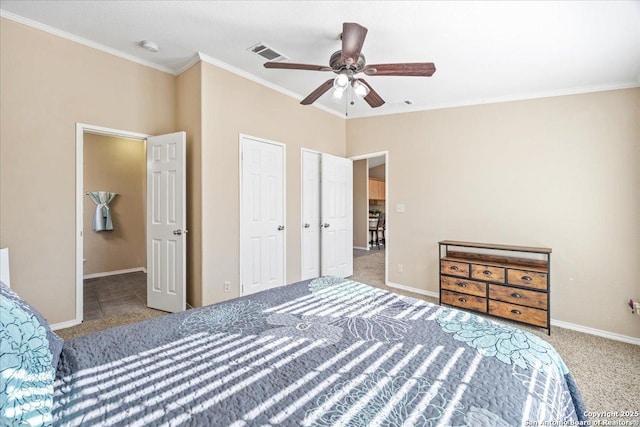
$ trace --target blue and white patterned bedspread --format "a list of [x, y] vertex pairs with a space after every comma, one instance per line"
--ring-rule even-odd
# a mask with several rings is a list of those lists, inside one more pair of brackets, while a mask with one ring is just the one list
[[582, 419], [584, 408], [574, 382], [562, 359], [547, 342], [531, 334], [489, 319], [381, 290], [351, 280], [324, 277], [189, 311], [66, 341], [56, 378], [54, 402], [54, 425], [92, 425], [293, 426], [519, 426], [531, 421], [575, 422]]

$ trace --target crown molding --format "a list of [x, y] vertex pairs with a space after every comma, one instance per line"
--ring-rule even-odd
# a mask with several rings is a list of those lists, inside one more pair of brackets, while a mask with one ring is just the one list
[[[177, 70], [138, 58], [134, 56], [61, 30], [7, 11], [0, 8], [0, 17], [4, 18], [59, 37], [84, 45], [138, 64], [142, 65], [176, 76], [181, 74], [200, 61], [216, 66], [237, 75], [291, 97], [299, 101], [304, 98], [298, 94], [224, 62], [209, 56], [200, 52], [196, 53], [191, 59]], [[345, 116], [335, 111], [320, 104], [313, 104], [314, 107], [341, 118], [345, 118]]]
[[[196, 53], [191, 59], [177, 70], [148, 61], [139, 58], [124, 52], [106, 46], [58, 29], [4, 10], [0, 8], [0, 17], [4, 18], [83, 45], [159, 71], [178, 76], [200, 61], [216, 66], [239, 76], [301, 101], [303, 96], [236, 67], [200, 52]], [[373, 110], [364, 115], [353, 115], [347, 116], [319, 103], [312, 104], [312, 106], [335, 116], [348, 120], [372, 117], [435, 110], [508, 102], [520, 101], [554, 97], [633, 88], [640, 88], [640, 75], [639, 80], [599, 85], [594, 85], [547, 91], [517, 94], [500, 97], [464, 100], [448, 103], [444, 103], [421, 106], [408, 106], [396, 111], [383, 111]]]
[[178, 76], [185, 72], [195, 65], [201, 61], [200, 57], [198, 53], [196, 53], [184, 64], [176, 70], [174, 74]]
[[553, 97], [574, 95], [599, 92], [635, 88], [640, 87], [640, 82], [620, 82], [608, 84], [578, 87], [548, 91], [517, 94], [500, 97], [465, 100], [457, 102], [436, 104], [425, 106], [416, 106], [404, 108], [402, 111], [389, 112], [377, 111], [373, 111], [369, 114], [360, 116], [350, 116], [345, 118], [348, 120], [407, 113], [434, 110], [490, 104], [508, 102], [523, 101]]
[[89, 40], [81, 37], [41, 23], [4, 10], [0, 8], [0, 17], [5, 18], [10, 20], [42, 31], [101, 51], [121, 58], [129, 61], [161, 71], [176, 76], [176, 72], [170, 68], [148, 61], [136, 57], [126, 53]]
[[[224, 62], [209, 56], [199, 51], [197, 55], [200, 61], [216, 66], [239, 76], [291, 97], [299, 101], [305, 98], [296, 93], [266, 80]], [[337, 112], [318, 103], [315, 103], [310, 105], [331, 114], [344, 119], [345, 116]], [[191, 65], [185, 69], [186, 71]]]

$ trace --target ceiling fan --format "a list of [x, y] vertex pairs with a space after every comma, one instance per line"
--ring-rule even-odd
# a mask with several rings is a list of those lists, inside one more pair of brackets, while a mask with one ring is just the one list
[[368, 29], [356, 23], [343, 23], [343, 30], [341, 35], [342, 43], [342, 49], [332, 54], [329, 61], [329, 66], [293, 63], [275, 62], [268, 62], [264, 63], [264, 68], [322, 71], [332, 71], [338, 76], [328, 80], [321, 85], [300, 102], [304, 105], [311, 104], [333, 87], [332, 97], [339, 101], [350, 84], [356, 95], [362, 98], [373, 108], [379, 107], [385, 103], [378, 93], [363, 79], [354, 76], [362, 72], [369, 76], [420, 76], [427, 77], [432, 76], [436, 69], [434, 63], [404, 63], [367, 65], [361, 51]]

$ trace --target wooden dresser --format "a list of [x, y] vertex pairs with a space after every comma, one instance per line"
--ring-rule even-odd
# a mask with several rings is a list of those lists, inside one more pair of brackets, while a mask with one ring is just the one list
[[450, 305], [545, 328], [550, 336], [550, 257], [552, 250], [548, 248], [500, 245], [446, 240], [439, 242], [440, 270], [440, 303]]

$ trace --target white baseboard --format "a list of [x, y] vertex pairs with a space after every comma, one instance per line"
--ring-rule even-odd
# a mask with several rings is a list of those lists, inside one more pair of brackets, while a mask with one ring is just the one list
[[551, 325], [584, 333], [588, 334], [602, 337], [610, 339], [640, 346], [640, 338], [636, 338], [611, 332], [597, 329], [554, 319], [551, 319]]
[[56, 330], [72, 327], [81, 324], [82, 322], [76, 319], [68, 321], [50, 325], [51, 330], [55, 331]]
[[83, 275], [83, 279], [89, 279], [109, 276], [129, 273], [138, 272], [142, 272], [146, 273], [146, 267], [137, 267], [134, 268], [119, 270], [104, 272]]
[[354, 246], [353, 249], [367, 250], [367, 251], [371, 249], [368, 247], [364, 247]]
[[[601, 337], [636, 345], [640, 345], [640, 338], [637, 338], [602, 330], [562, 321], [551, 319], [551, 325], [554, 326]], [[390, 287], [399, 289], [439, 299], [439, 293], [390, 282], [386, 283]]]
[[423, 295], [438, 299], [439, 299], [439, 293], [435, 292], [428, 291], [423, 289], [415, 288], [408, 286], [392, 282], [387, 282], [387, 285], [390, 287]]

